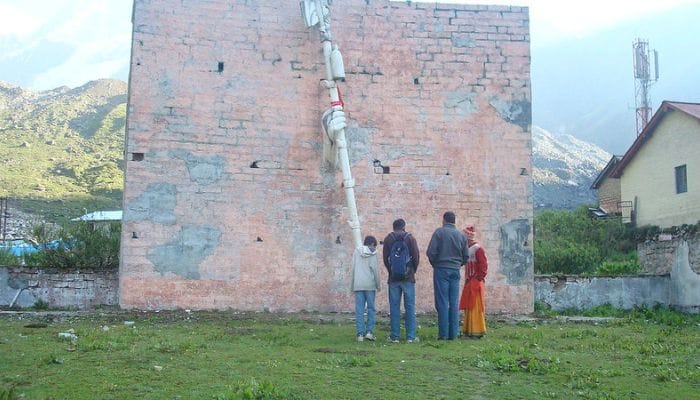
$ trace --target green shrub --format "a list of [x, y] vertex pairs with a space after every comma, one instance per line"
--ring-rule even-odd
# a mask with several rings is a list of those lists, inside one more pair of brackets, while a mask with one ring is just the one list
[[216, 396], [216, 400], [265, 400], [298, 399], [299, 397], [290, 394], [285, 391], [278, 389], [275, 385], [270, 382], [265, 381], [258, 383], [255, 379], [251, 379], [246, 382], [238, 382], [234, 387], [232, 392], [222, 395]]
[[40, 299], [36, 301], [31, 308], [38, 311], [44, 311], [49, 309], [49, 303], [41, 299]]
[[0, 400], [14, 400], [18, 398], [15, 392], [14, 387], [10, 386], [9, 388], [7, 387], [0, 387]]
[[630, 275], [638, 273], [640, 270], [640, 265], [637, 259], [632, 260], [618, 261], [605, 261], [600, 264], [595, 271], [596, 275]]
[[44, 225], [37, 226], [33, 231], [35, 237], [38, 242], [39, 251], [37, 253], [25, 255], [24, 259], [25, 265], [42, 268], [75, 269], [102, 270], [118, 268], [121, 226], [118, 222], [103, 226], [97, 226], [83, 221], [58, 229], [52, 229]]
[[535, 270], [539, 273], [552, 274], [556, 273], [567, 274], [577, 274], [592, 273], [600, 260], [598, 249], [590, 245], [561, 240], [551, 241], [535, 240]]
[[636, 245], [638, 240], [659, 232], [657, 227], [646, 227], [640, 230], [628, 229], [618, 218], [602, 219], [591, 218], [588, 214], [588, 206], [583, 206], [574, 211], [558, 210], [547, 210], [536, 214], [534, 222], [535, 234], [534, 261], [536, 273], [589, 274], [627, 274], [636, 273], [639, 267], [636, 257]]
[[7, 250], [3, 249], [0, 249], [0, 266], [16, 266], [21, 264], [21, 258], [16, 256], [12, 254]]

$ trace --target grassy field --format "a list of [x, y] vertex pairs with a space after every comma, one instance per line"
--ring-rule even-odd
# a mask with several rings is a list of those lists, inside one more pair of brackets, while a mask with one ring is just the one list
[[700, 318], [675, 313], [669, 318], [639, 315], [608, 321], [575, 323], [552, 319], [519, 321], [490, 319], [488, 336], [481, 340], [437, 341], [434, 315], [419, 316], [421, 343], [386, 343], [388, 317], [379, 318], [378, 341], [357, 343], [354, 337], [354, 323], [350, 314], [303, 314], [287, 315], [222, 312], [186, 312], [136, 313], [110, 311], [87, 314], [0, 314], [0, 399], [392, 399], [700, 399]]

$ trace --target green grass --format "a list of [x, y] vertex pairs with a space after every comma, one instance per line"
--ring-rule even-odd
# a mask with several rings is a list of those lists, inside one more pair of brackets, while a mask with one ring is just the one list
[[[354, 324], [348, 315], [323, 316], [314, 314], [284, 315], [223, 312], [107, 313], [78, 316], [0, 316], [0, 396], [8, 392], [13, 398], [42, 399], [173, 399], [530, 399], [655, 399], [659, 398], [700, 399], [700, 319], [679, 314], [672, 326], [634, 313], [610, 323], [559, 323], [547, 320], [522, 323], [489, 321], [489, 334], [482, 340], [443, 342], [435, 341], [436, 332], [434, 316], [419, 316], [421, 343], [355, 342]], [[386, 317], [380, 319], [378, 337], [385, 338], [388, 330]], [[74, 329], [76, 340], [58, 338], [58, 333]], [[135, 321], [133, 326], [124, 325], [125, 320]]]

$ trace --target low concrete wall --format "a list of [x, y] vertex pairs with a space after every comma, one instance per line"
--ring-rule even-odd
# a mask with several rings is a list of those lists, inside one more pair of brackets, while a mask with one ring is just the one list
[[65, 271], [0, 267], [0, 306], [8, 306], [20, 292], [14, 303], [20, 307], [30, 307], [40, 300], [44, 301], [52, 308], [88, 309], [103, 305], [118, 305], [118, 271]]
[[598, 306], [608, 304], [618, 308], [629, 309], [640, 306], [653, 306], [657, 304], [670, 305], [671, 280], [670, 274], [656, 276], [597, 277], [579, 276], [559, 276], [539, 275], [535, 277], [535, 300], [549, 305], [555, 310], [563, 310], [568, 308], [587, 309]]
[[628, 309], [640, 306], [651, 306], [659, 304], [683, 311], [696, 313], [700, 311], [700, 235], [687, 235], [680, 237], [665, 234], [659, 236], [656, 240], [648, 241], [638, 245], [638, 254], [643, 275], [618, 277], [551, 276], [541, 275], [535, 277], [535, 300], [549, 304], [555, 311], [569, 308], [584, 309], [609, 304], [619, 308]]

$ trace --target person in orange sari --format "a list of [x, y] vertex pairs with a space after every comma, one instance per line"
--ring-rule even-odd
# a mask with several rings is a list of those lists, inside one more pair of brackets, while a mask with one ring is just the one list
[[462, 331], [462, 336], [466, 338], [477, 339], [481, 338], [486, 332], [486, 326], [484, 306], [484, 282], [487, 271], [487, 259], [484, 249], [475, 241], [475, 229], [471, 224], [462, 230], [467, 238], [469, 260], [466, 265], [465, 282], [461, 295], [459, 306], [459, 310], [465, 310], [465, 316]]

